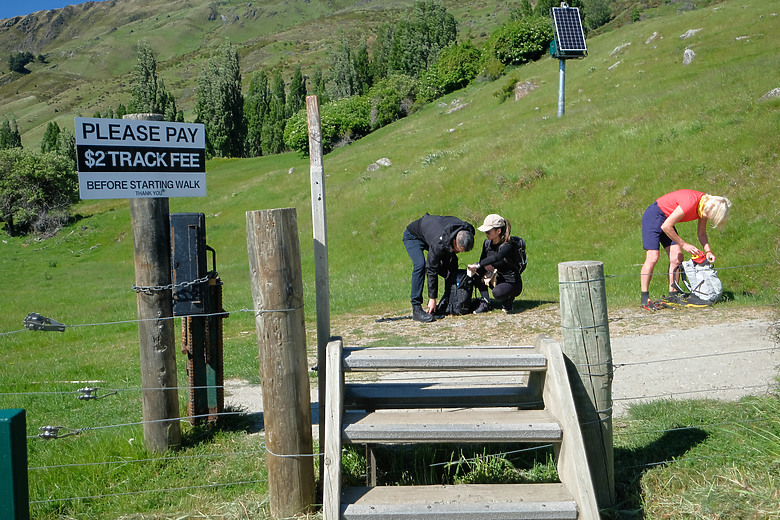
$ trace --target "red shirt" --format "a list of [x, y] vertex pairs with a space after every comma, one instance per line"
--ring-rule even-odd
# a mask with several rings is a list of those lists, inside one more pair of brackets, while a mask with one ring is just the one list
[[667, 217], [679, 206], [683, 209], [684, 215], [681, 222], [686, 222], [696, 220], [700, 218], [698, 211], [699, 202], [705, 194], [702, 192], [686, 189], [682, 189], [667, 194], [657, 199], [658, 206]]

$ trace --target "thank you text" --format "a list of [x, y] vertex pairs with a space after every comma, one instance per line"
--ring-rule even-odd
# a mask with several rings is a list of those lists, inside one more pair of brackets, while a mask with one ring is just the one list
[[75, 122], [77, 160], [79, 175], [80, 195], [82, 199], [178, 197], [206, 196], [205, 167], [205, 125], [159, 121], [89, 118], [76, 117]]

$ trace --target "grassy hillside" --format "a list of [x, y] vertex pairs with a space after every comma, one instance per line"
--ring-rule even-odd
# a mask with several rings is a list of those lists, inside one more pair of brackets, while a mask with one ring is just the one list
[[[317, 62], [321, 64], [342, 30], [356, 42], [358, 35], [370, 36], [379, 24], [395, 21], [410, 8], [414, 0], [379, 1], [329, 0], [274, 0], [255, 2], [236, 0], [209, 2], [205, 0], [104, 0], [0, 21], [0, 56], [4, 60], [0, 72], [0, 115], [17, 118], [24, 146], [37, 149], [48, 122], [54, 120], [62, 127], [72, 126], [73, 114], [90, 116], [96, 111], [104, 112], [130, 100], [131, 73], [135, 64], [137, 42], [143, 38], [148, 40], [158, 59], [158, 71], [188, 120], [194, 120], [195, 89], [202, 66], [226, 37], [239, 48], [242, 72], [246, 78], [258, 68], [282, 70], [287, 81], [298, 63], [307, 74]], [[478, 41], [508, 17], [509, 3], [491, 0], [483, 2], [444, 2], [460, 23], [460, 36]], [[45, 54], [47, 62], [27, 65], [32, 74], [9, 73], [6, 64], [8, 54], [18, 51]]]
[[[607, 288], [610, 305], [636, 305], [638, 293], [638, 265], [645, 259], [639, 241], [641, 212], [656, 196], [683, 186], [727, 196], [734, 202], [732, 219], [724, 232], [710, 231], [727, 297], [741, 304], [775, 302], [777, 297], [778, 193], [777, 129], [780, 124], [779, 101], [759, 102], [760, 96], [777, 86], [775, 78], [763, 72], [776, 69], [780, 58], [769, 43], [777, 22], [770, 7], [757, 1], [748, 4], [727, 2], [702, 10], [650, 19], [589, 40], [589, 57], [567, 63], [565, 116], [557, 118], [558, 64], [549, 58], [512, 71], [512, 80], [532, 81], [540, 87], [521, 100], [500, 103], [494, 95], [508, 79], [479, 84], [440, 100], [411, 117], [325, 156], [332, 312], [398, 313], [407, 311], [409, 262], [399, 238], [406, 224], [424, 213], [456, 214], [476, 224], [490, 211], [504, 214], [528, 243], [529, 262], [524, 297], [530, 300], [557, 302], [557, 262], [590, 258], [603, 261], [610, 278]], [[5, 279], [26, 280], [13, 290], [13, 312], [0, 312], [0, 330], [15, 330], [28, 311], [40, 312], [70, 324], [127, 320], [135, 315], [131, 234], [127, 201], [83, 201], [75, 210], [85, 218], [48, 240], [4, 239], [0, 267]], [[208, 242], [218, 251], [218, 269], [225, 283], [225, 306], [229, 311], [251, 306], [245, 239], [245, 211], [268, 208], [297, 207], [302, 248], [308, 320], [314, 320], [310, 192], [307, 160], [290, 154], [270, 158], [217, 160], [208, 163], [208, 197], [171, 200], [171, 211], [194, 211], [206, 213]], [[232, 320], [225, 330], [233, 337], [253, 326], [247, 320]], [[688, 67], [680, 64], [685, 47], [694, 48], [698, 56]], [[393, 164], [370, 173], [365, 167], [384, 156]], [[693, 224], [680, 225], [679, 232], [695, 241]], [[658, 276], [650, 292], [659, 295], [664, 287]], [[688, 29], [702, 29], [688, 40], [679, 39]], [[136, 341], [129, 326], [124, 341]], [[35, 339], [12, 338], [20, 346]]]
[[[522, 299], [538, 304], [558, 301], [558, 262], [589, 259], [604, 261], [609, 307], [638, 305], [638, 269], [644, 257], [640, 242], [640, 213], [658, 195], [684, 186], [730, 197], [734, 204], [731, 221], [723, 232], [710, 231], [728, 301], [720, 305], [761, 305], [778, 303], [778, 208], [780, 101], [758, 101], [779, 83], [780, 57], [776, 49], [779, 1], [729, 0], [703, 9], [678, 12], [673, 5], [662, 7], [646, 20], [588, 39], [589, 57], [567, 63], [565, 116], [557, 118], [558, 62], [549, 58], [511, 71], [511, 80], [530, 81], [539, 87], [521, 100], [500, 103], [494, 95], [510, 79], [478, 84], [444, 98], [412, 116], [325, 157], [332, 312], [377, 315], [408, 313], [409, 261], [400, 240], [404, 225], [426, 212], [457, 215], [477, 224], [487, 213], [498, 212], [512, 221], [514, 233], [527, 239], [529, 262]], [[27, 312], [37, 312], [72, 326], [64, 333], [22, 333], [1, 335], [0, 387], [12, 392], [60, 389], [63, 385], [36, 386], [35, 381], [101, 380], [111, 387], [138, 387], [139, 376], [132, 242], [127, 201], [83, 201], [75, 209], [83, 218], [47, 240], [1, 237], [0, 278], [6, 281], [0, 301], [0, 332], [18, 331]], [[225, 285], [224, 307], [233, 314], [225, 322], [225, 376], [257, 380], [256, 351], [251, 303], [245, 233], [245, 211], [294, 206], [298, 211], [307, 323], [314, 322], [314, 281], [308, 160], [289, 154], [267, 158], [216, 160], [207, 164], [208, 197], [171, 200], [171, 211], [205, 212], [208, 242], [217, 252], [217, 268]], [[3, 396], [2, 407], [27, 407], [30, 436], [44, 422], [76, 427], [136, 422], [140, 414], [140, 398], [126, 397], [105, 416], [95, 407], [67, 402], [62, 397], [34, 396], [22, 401]], [[142, 456], [124, 430], [81, 442], [58, 445], [32, 442], [31, 466], [81, 461], [87, 445], [92, 460]], [[205, 504], [232, 503], [232, 489], [223, 496], [183, 497], [180, 504], [163, 504], [151, 497], [119, 506], [108, 517], [100, 509], [105, 502], [38, 506], [39, 518], [56, 518], [58, 514], [82, 518], [118, 517], [117, 511], [194, 511]], [[181, 483], [165, 479], [178, 468], [161, 464], [160, 472], [127, 476], [130, 483], [147, 480], [172, 488]], [[33, 114], [39, 103], [21, 92], [10, 102], [16, 113]], [[44, 500], [61, 485], [56, 474], [33, 489], [33, 500]], [[83, 99], [106, 91], [100, 78], [80, 79]], [[71, 497], [111, 492], [98, 486], [72, 490]], [[689, 223], [677, 227], [683, 237], [695, 241], [695, 226]], [[366, 166], [386, 156], [393, 165], [368, 172]], [[681, 65], [685, 48], [696, 51], [691, 65]], [[650, 295], [661, 294], [663, 281], [656, 277]], [[192, 442], [205, 451], [218, 448], [197, 439]], [[663, 494], [664, 482], [646, 492]], [[699, 31], [686, 40], [679, 37], [691, 29]], [[76, 114], [59, 112], [67, 122]], [[474, 261], [477, 252], [461, 260]]]

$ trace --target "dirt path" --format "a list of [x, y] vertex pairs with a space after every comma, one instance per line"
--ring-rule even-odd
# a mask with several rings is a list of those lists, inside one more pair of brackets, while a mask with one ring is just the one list
[[[614, 363], [613, 395], [616, 416], [622, 416], [632, 403], [661, 398], [708, 398], [734, 400], [746, 395], [759, 395], [777, 387], [777, 378], [780, 373], [780, 346], [778, 342], [778, 313], [770, 307], [742, 308], [718, 305], [711, 308], [671, 310], [648, 312], [638, 308], [609, 310], [610, 340]], [[532, 345], [537, 335], [546, 334], [560, 341], [560, 317], [558, 304], [545, 304], [508, 315], [498, 311], [480, 315], [447, 318], [430, 324], [420, 324], [407, 319], [382, 322], [375, 321], [388, 316], [354, 315], [334, 317], [331, 328], [333, 334], [341, 336], [346, 346], [392, 345]], [[244, 381], [226, 381], [226, 404], [237, 405], [250, 412], [259, 412], [263, 409], [259, 385], [250, 385]], [[310, 349], [310, 366], [316, 363], [316, 354]], [[314, 331], [310, 331], [310, 344], [315, 345]]]

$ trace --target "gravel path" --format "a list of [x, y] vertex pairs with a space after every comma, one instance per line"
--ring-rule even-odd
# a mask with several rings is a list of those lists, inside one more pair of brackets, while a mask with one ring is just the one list
[[[635, 309], [609, 310], [610, 340], [614, 364], [613, 395], [616, 418], [624, 415], [631, 404], [648, 400], [674, 398], [693, 399], [705, 398], [734, 400], [746, 395], [760, 395], [778, 387], [777, 378], [780, 373], [780, 346], [778, 342], [778, 313], [770, 307], [741, 308], [719, 305], [704, 309], [663, 310], [651, 312]], [[447, 318], [431, 324], [420, 324], [407, 319], [383, 322], [375, 321], [386, 316], [355, 315], [334, 317], [331, 326], [333, 334], [342, 336], [345, 346], [395, 345], [532, 345], [537, 334], [546, 334], [560, 341], [560, 317], [558, 304], [544, 304], [507, 315], [499, 311], [478, 315]], [[226, 384], [226, 405], [238, 406], [251, 413], [259, 413], [262, 409], [260, 386], [237, 380], [228, 380]], [[316, 365], [316, 354], [310, 346], [310, 366]], [[309, 345], [316, 345], [315, 331], [309, 331]], [[316, 386], [312, 386], [313, 401], [316, 400]]]

